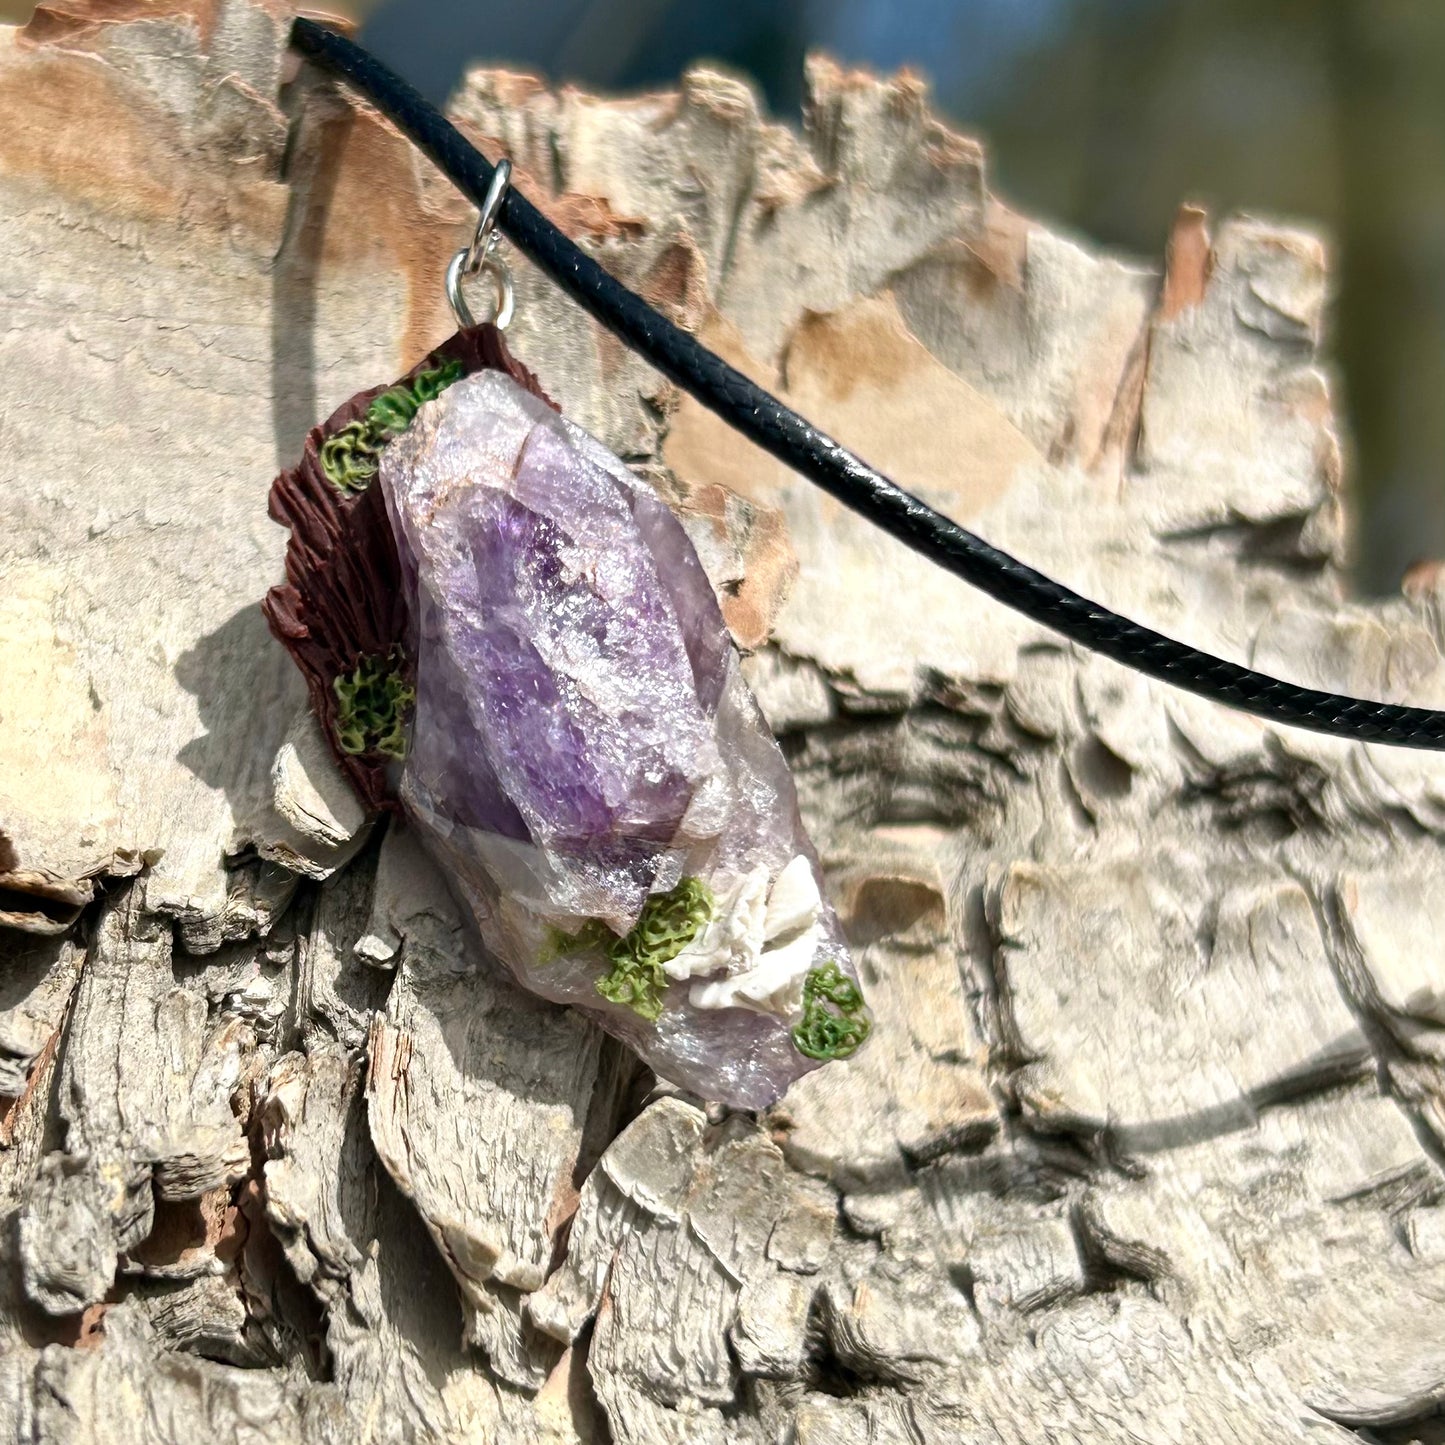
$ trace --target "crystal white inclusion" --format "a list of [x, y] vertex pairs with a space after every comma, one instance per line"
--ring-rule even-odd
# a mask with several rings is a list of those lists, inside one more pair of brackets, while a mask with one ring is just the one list
[[803, 984], [822, 936], [822, 902], [810, 859], [798, 854], [782, 869], [769, 890], [767, 870], [755, 869], [717, 900], [713, 918], [697, 939], [663, 967], [675, 980], [694, 979], [688, 999], [698, 1009], [743, 1008], [792, 1020], [801, 1014]]

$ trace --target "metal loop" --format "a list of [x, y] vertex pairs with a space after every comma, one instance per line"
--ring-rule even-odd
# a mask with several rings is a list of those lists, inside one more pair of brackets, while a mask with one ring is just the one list
[[[514, 311], [514, 289], [511, 271], [506, 262], [496, 255], [484, 255], [476, 270], [490, 273], [496, 289], [496, 305], [491, 321], [498, 329], [504, 331], [511, 321]], [[449, 264], [445, 278], [446, 293], [458, 325], [463, 328], [471, 328], [478, 324], [463, 293], [461, 283], [464, 276], [472, 273], [468, 267], [470, 248], [463, 248], [456, 253]]]
[[497, 253], [499, 238], [495, 230], [497, 218], [510, 186], [511, 162], [503, 157], [496, 165], [482, 206], [472, 242], [456, 253], [448, 267], [445, 280], [447, 297], [459, 325], [465, 328], [478, 324], [462, 292], [462, 279], [485, 271], [490, 272], [496, 289], [496, 302], [492, 322], [499, 330], [505, 330], [514, 313], [514, 287], [510, 269]]
[[484, 260], [495, 248], [494, 230], [498, 214], [509, 189], [512, 167], [509, 159], [501, 158], [496, 165], [480, 213], [473, 241], [467, 250], [465, 268], [469, 274], [476, 274]]

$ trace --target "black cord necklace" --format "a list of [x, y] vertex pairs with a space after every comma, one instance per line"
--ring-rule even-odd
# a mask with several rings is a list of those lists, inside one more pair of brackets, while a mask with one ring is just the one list
[[[584, 253], [520, 194], [508, 188], [495, 211], [497, 226], [527, 257], [601, 323], [667, 377], [769, 453], [898, 540], [1002, 602], [1069, 639], [1149, 676], [1269, 721], [1351, 739], [1425, 749], [1445, 749], [1445, 712], [1382, 703], [1291, 684], [1175, 641], [1083, 597], [984, 541], [900, 488], [661, 315]], [[470, 200], [482, 207], [493, 185], [495, 170], [445, 117], [365, 49], [311, 20], [297, 19], [292, 42], [303, 55], [341, 76], [415, 143]]]

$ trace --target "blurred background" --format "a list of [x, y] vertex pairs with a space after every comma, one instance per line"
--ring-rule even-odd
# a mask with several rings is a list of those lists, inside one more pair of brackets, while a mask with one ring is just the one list
[[[359, 15], [362, 41], [436, 100], [443, 102], [469, 60], [511, 64], [608, 92], [668, 84], [693, 60], [710, 59], [752, 76], [776, 116], [797, 123], [803, 55], [814, 47], [882, 70], [910, 64], [932, 79], [938, 110], [988, 143], [992, 187], [1018, 207], [1101, 244], [1158, 260], [1172, 215], [1182, 199], [1201, 201], [1217, 214], [1237, 209], [1324, 226], [1334, 247], [1335, 314], [1331, 344], [1353, 447], [1351, 475], [1360, 523], [1356, 570], [1362, 591], [1390, 592], [1413, 560], [1445, 557], [1445, 5], [1438, 0], [726, 0], [315, 0]], [[0, 11], [20, 19], [27, 0], [0, 0]]]

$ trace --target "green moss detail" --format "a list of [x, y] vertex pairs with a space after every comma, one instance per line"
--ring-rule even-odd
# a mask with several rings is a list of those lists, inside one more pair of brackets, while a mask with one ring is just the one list
[[323, 441], [320, 450], [321, 467], [328, 480], [348, 497], [364, 491], [379, 469], [380, 452], [388, 442], [408, 428], [421, 404], [433, 399], [465, 373], [462, 363], [455, 360], [417, 374], [411, 381], [392, 388], [373, 399], [364, 417], [345, 426]]
[[548, 929], [548, 944], [539, 960], [539, 964], [548, 964], [561, 957], [588, 950], [606, 951], [611, 944], [617, 941], [617, 936], [598, 920], [587, 920], [576, 933], [569, 934], [555, 927]]
[[324, 440], [320, 450], [321, 467], [328, 480], [344, 494], [350, 496], [363, 492], [379, 469], [380, 441], [372, 435], [364, 421], [355, 421]]
[[407, 744], [405, 726], [415, 695], [414, 687], [406, 681], [403, 672], [404, 656], [398, 647], [386, 656], [363, 657], [350, 675], [337, 676], [333, 684], [339, 705], [335, 729], [342, 752], [353, 755], [375, 752], [400, 760], [405, 756]]
[[871, 1027], [861, 991], [852, 979], [832, 961], [808, 971], [804, 983], [802, 1021], [791, 1030], [791, 1038], [799, 1052], [812, 1059], [830, 1060], [850, 1057], [868, 1037]]
[[648, 1021], [656, 1021], [661, 1012], [663, 996], [670, 982], [663, 968], [701, 933], [713, 915], [715, 904], [711, 889], [698, 877], [685, 877], [669, 892], [652, 896], [646, 902], [636, 925], [625, 936], [619, 937], [598, 920], [589, 920], [577, 933], [569, 935], [554, 930], [544, 963], [563, 955], [593, 949], [605, 954], [610, 969], [596, 981], [597, 992], [610, 1001], [628, 1007]]

